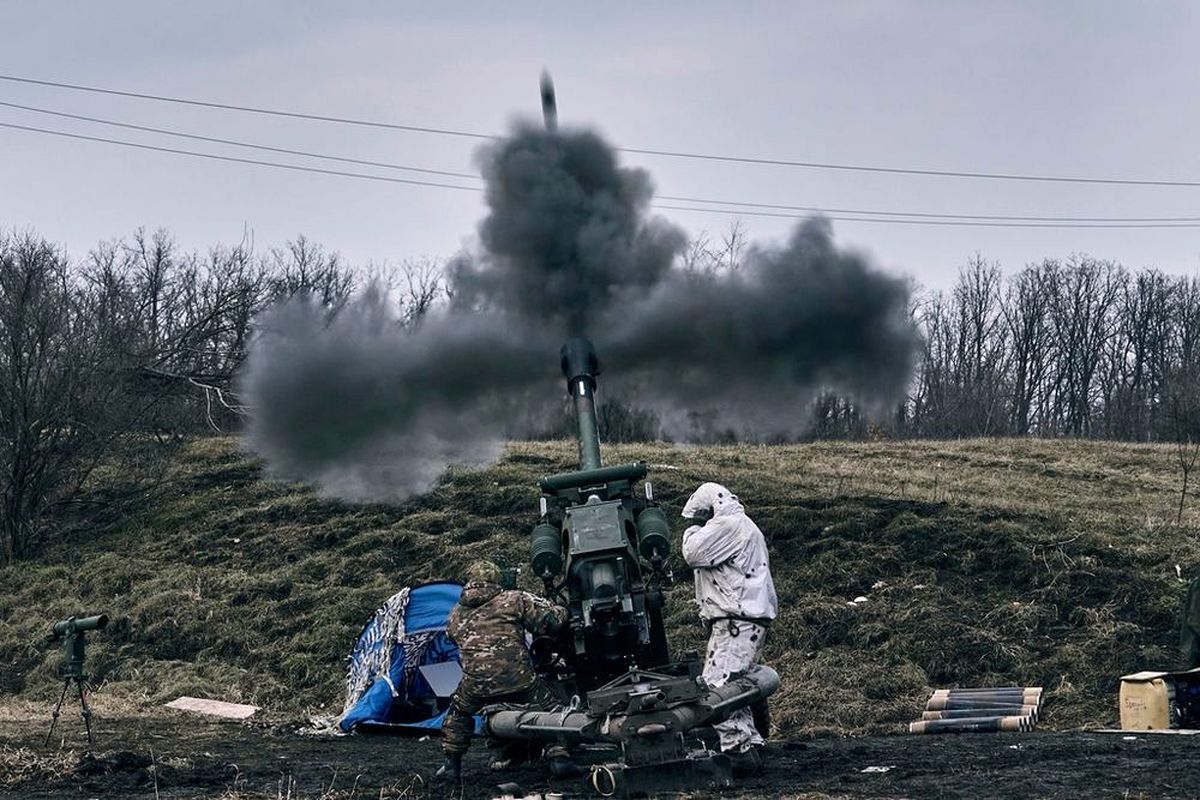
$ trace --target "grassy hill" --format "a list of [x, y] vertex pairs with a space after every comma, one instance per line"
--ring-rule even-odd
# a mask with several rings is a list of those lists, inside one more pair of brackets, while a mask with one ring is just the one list
[[[915, 716], [932, 686], [1022, 683], [1047, 687], [1046, 727], [1104, 726], [1115, 722], [1117, 677], [1125, 672], [1178, 665], [1175, 643], [1184, 578], [1200, 571], [1199, 503], [1175, 526], [1178, 476], [1170, 447], [1065, 441], [971, 440], [686, 448], [660, 444], [606, 447], [607, 463], [647, 459], [658, 496], [673, 517], [696, 484], [712, 478], [737, 492], [768, 537], [782, 609], [765, 654], [784, 679], [774, 704], [778, 729], [787, 734], [891, 732]], [[53, 700], [58, 649], [43, 641], [50, 622], [74, 613], [107, 611], [114, 621], [91, 645], [89, 662], [110, 701], [141, 708], [187, 694], [256, 703], [285, 714], [341, 709], [343, 659], [368, 614], [406, 582], [455, 577], [476, 556], [498, 554], [524, 563], [536, 510], [538, 475], [574, 467], [572, 443], [516, 443], [493, 468], [452, 471], [435, 490], [400, 506], [352, 506], [323, 500], [301, 487], [269, 483], [233, 439], [211, 438], [188, 443], [164, 482], [142, 491], [117, 472], [97, 475], [84, 506], [93, 512], [66, 530], [64, 539], [30, 561], [0, 570], [0, 697]], [[676, 648], [700, 647], [704, 633], [694, 619], [688, 575], [679, 569], [680, 581], [668, 593], [670, 635]]]

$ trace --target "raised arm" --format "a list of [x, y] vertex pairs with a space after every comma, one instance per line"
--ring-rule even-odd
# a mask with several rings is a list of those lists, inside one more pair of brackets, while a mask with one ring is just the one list
[[523, 627], [530, 633], [536, 636], [551, 634], [558, 630], [566, 623], [568, 614], [567, 609], [528, 592], [521, 592], [521, 615]]
[[717, 566], [731, 559], [741, 550], [743, 543], [740, 528], [730, 517], [715, 517], [702, 526], [691, 526], [683, 533], [682, 554], [686, 563], [693, 568], [709, 568]]

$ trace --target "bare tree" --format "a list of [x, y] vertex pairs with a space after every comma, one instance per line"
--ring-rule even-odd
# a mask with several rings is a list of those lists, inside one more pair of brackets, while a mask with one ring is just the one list
[[929, 294], [919, 305], [915, 316], [923, 332], [923, 348], [912, 403], [913, 407], [911, 415], [915, 433], [922, 436], [946, 435], [948, 415], [947, 410], [951, 402], [951, 373], [952, 333], [946, 298], [940, 291]]
[[977, 255], [960, 272], [959, 278], [948, 296], [939, 292], [928, 297], [917, 317], [924, 334], [924, 349], [912, 418], [921, 435], [948, 436], [993, 435], [1002, 431], [1007, 423], [1005, 382], [1008, 359], [1008, 338], [1000, 303], [1002, 276], [998, 265], [988, 263]]
[[715, 260], [717, 268], [729, 272], [735, 272], [740, 269], [748, 242], [748, 230], [743, 222], [739, 219], [735, 219], [729, 225], [726, 231], [722, 236], [720, 247], [715, 251]]
[[959, 396], [957, 412], [960, 418], [957, 426], [961, 434], [978, 435], [994, 435], [998, 430], [1000, 405], [1005, 397], [1002, 388], [1007, 352], [1007, 334], [1001, 308], [1002, 274], [998, 264], [987, 263], [978, 252], [960, 272], [959, 280], [953, 291], [953, 307], [955, 315], [954, 374], [957, 392]]
[[0, 564], [25, 555], [32, 542], [39, 519], [58, 491], [76, 484], [96, 464], [96, 457], [124, 427], [131, 407], [123, 395], [127, 384], [119, 356], [110, 346], [115, 337], [104, 326], [125, 322], [113, 297], [115, 282], [88, 293], [73, 283], [65, 257], [51, 244], [30, 235], [0, 237], [0, 527]]
[[684, 271], [689, 273], [710, 274], [721, 272], [735, 272], [740, 269], [749, 243], [748, 231], [742, 220], [733, 220], [722, 235], [718, 243], [714, 243], [707, 231], [701, 231], [689, 240], [680, 257], [680, 264]]
[[1114, 313], [1112, 336], [1108, 340], [1103, 390], [1103, 432], [1106, 437], [1137, 440], [1151, 439], [1159, 426], [1159, 409], [1163, 405], [1165, 384], [1170, 367], [1171, 333], [1175, 323], [1172, 319], [1179, 283], [1156, 270], [1146, 270], [1133, 276], [1127, 281]]
[[711, 270], [714, 260], [709, 234], [705, 231], [701, 231], [689, 239], [680, 256], [680, 263], [683, 270], [688, 273], [701, 273]]
[[341, 306], [353, 292], [357, 284], [353, 272], [343, 264], [338, 253], [328, 252], [301, 235], [281, 248], [272, 249], [265, 260], [265, 269], [269, 273], [272, 292], [277, 297], [289, 297], [301, 294], [311, 296], [327, 308], [335, 309]]
[[1058, 344], [1054, 394], [1054, 422], [1059, 432], [1074, 436], [1091, 436], [1098, 388], [1097, 379], [1107, 340], [1112, 334], [1112, 311], [1127, 279], [1126, 271], [1114, 263], [1078, 256], [1048, 275], [1051, 288], [1049, 312], [1053, 333]]
[[440, 301], [448, 298], [443, 269], [441, 263], [431, 258], [405, 261], [401, 266], [400, 297], [401, 319], [405, 325], [415, 325]]
[[157, 346], [164, 318], [170, 316], [173, 310], [170, 306], [174, 287], [170, 285], [174, 276], [175, 242], [164, 229], [158, 229], [148, 238], [143, 228], [134, 232], [132, 243], [126, 246], [126, 260], [134, 271], [139, 288], [140, 301], [145, 305], [140, 310], [145, 320], [145, 334], [151, 347]]
[[1189, 485], [1190, 476], [1200, 454], [1200, 377], [1192, 364], [1181, 368], [1181, 372], [1174, 377], [1170, 401], [1171, 416], [1173, 424], [1176, 455], [1181, 477], [1180, 497], [1177, 513], [1177, 524], [1181, 524]]
[[1009, 283], [1002, 310], [1011, 350], [1009, 359], [1010, 377], [1010, 432], [1019, 435], [1029, 435], [1037, 403], [1045, 390], [1045, 383], [1051, 369], [1052, 343], [1047, 315], [1049, 296], [1045, 267], [1030, 265], [1020, 272]]

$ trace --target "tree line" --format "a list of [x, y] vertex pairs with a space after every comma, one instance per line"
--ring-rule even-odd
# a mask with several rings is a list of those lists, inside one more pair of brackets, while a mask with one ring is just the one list
[[926, 339], [919, 372], [909, 403], [905, 429], [913, 435], [936, 437], [1018, 435], [1089, 437], [1141, 441], [1174, 441], [1182, 427], [1190, 427], [1200, 360], [1200, 278], [1173, 276], [1154, 269], [1130, 270], [1113, 262], [1077, 255], [1065, 261], [1048, 259], [1005, 277], [998, 266], [977, 257], [962, 269], [952, 290], [923, 297], [914, 311]]
[[166, 231], [138, 231], [128, 238], [104, 242], [81, 259], [70, 260], [61, 248], [32, 233], [0, 232], [0, 565], [21, 557], [36, 544], [40, 522], [58, 505], [69, 503], [98, 465], [125, 457], [140, 462], [191, 434], [236, 430], [244, 412], [234, 392], [234, 377], [247, 352], [256, 315], [278, 299], [303, 294], [335, 312], [365, 280], [386, 286], [409, 321], [425, 311], [442, 294], [442, 278], [433, 261], [410, 261], [391, 268], [352, 269], [337, 255], [302, 237], [258, 254], [249, 242], [185, 253]]
[[[411, 324], [449, 296], [438, 262], [425, 260], [358, 269], [303, 237], [261, 252], [249, 242], [184, 252], [166, 231], [137, 231], [126, 238], [105, 242], [77, 260], [34, 233], [0, 233], [0, 565], [20, 557], [36, 543], [40, 519], [73, 497], [98, 465], [131, 452], [166, 448], [192, 434], [237, 430], [243, 413], [233, 382], [250, 344], [255, 316], [276, 300], [303, 294], [334, 313], [367, 282], [383, 286], [396, 305], [398, 325]], [[1196, 461], [1195, 442], [1200, 442], [1200, 276], [1173, 276], [1154, 269], [1135, 270], [1087, 256], [1045, 260], [1009, 274], [977, 255], [963, 267], [954, 285], [946, 291], [914, 291], [909, 313], [924, 337], [909, 395], [887, 410], [871, 406], [863, 399], [825, 392], [802, 410], [801, 438], [1025, 436], [1102, 438], [1180, 443], [1181, 468]], [[696, 237], [680, 264], [690, 270], [738, 270], [746, 244], [745, 230], [736, 224], [721, 238]], [[657, 417], [631, 402], [610, 401], [601, 408], [602, 435], [611, 441], [658, 437]], [[563, 424], [550, 430], [568, 434], [571, 424], [565, 407]]]

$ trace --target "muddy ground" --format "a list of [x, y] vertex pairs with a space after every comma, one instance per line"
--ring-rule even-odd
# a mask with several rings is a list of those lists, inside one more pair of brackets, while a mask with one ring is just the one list
[[[515, 781], [526, 792], [555, 791], [578, 797], [596, 796], [583, 780], [550, 782], [539, 764], [497, 774], [487, 768], [488, 749], [479, 745], [469, 754], [467, 784], [452, 792], [425, 783], [441, 759], [437, 740], [374, 736], [318, 737], [297, 734], [297, 726], [219, 723], [179, 716], [174, 718], [99, 720], [96, 755], [85, 755], [84, 739], [69, 725], [48, 749], [40, 745], [45, 723], [36, 720], [0, 722], [0, 798], [194, 798], [322, 800], [450, 796], [468, 798], [495, 798], [499, 781]], [[1031, 734], [991, 734], [818, 739], [770, 744], [770, 761], [761, 775], [739, 785], [741, 796], [969, 798], [1200, 798], [1200, 770], [1194, 769], [1200, 738], [1190, 736], [1036, 732]]]

